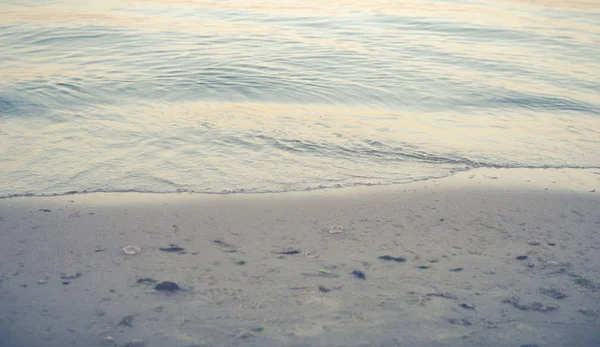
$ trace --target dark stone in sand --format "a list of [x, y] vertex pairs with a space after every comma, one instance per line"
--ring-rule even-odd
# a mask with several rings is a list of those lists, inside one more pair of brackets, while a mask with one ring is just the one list
[[145, 277], [147, 278], [141, 278], [136, 281], [139, 284], [156, 284], [157, 281], [151, 278]]
[[539, 347], [539, 345], [535, 344], [523, 344], [525, 345], [520, 345], [520, 347]]
[[159, 248], [159, 250], [166, 252], [176, 253], [177, 252], [184, 252], [184, 249], [174, 244], [170, 244], [170, 246], [165, 248]]
[[448, 319], [448, 322], [452, 324], [460, 325], [465, 326], [470, 326], [472, 325], [471, 322], [466, 319], [459, 319], [451, 318], [453, 319]]
[[354, 270], [352, 273], [354, 276], [360, 279], [366, 280], [364, 279], [366, 279], [366, 275], [362, 271], [358, 270]]
[[287, 255], [292, 255], [300, 253], [300, 251], [298, 250], [288, 250], [290, 251], [286, 251], [278, 252], [278, 254]]
[[38, 209], [38, 211], [45, 212], [49, 213], [50, 212], [52, 211], [49, 209]]
[[517, 256], [516, 259], [519, 260], [524, 260], [528, 259], [528, 256], [522, 255], [521, 256]]
[[458, 268], [452, 268], [448, 270], [454, 272], [459, 272], [465, 269], [460, 267]]
[[416, 267], [419, 269], [423, 269], [421, 270], [427, 269], [431, 268], [430, 267], [426, 265], [421, 265]]
[[460, 304], [459, 305], [459, 306], [465, 309], [475, 310], [475, 306], [467, 303], [462, 303]]
[[134, 317], [131, 315], [125, 316], [127, 317], [122, 318], [118, 325], [120, 326], [124, 326], [131, 327], [134, 325], [132, 324]]
[[406, 261], [406, 259], [402, 257], [394, 257], [389, 255], [386, 255], [378, 257], [379, 259], [387, 261], [404, 262]]
[[567, 295], [563, 293], [559, 290], [555, 288], [540, 288], [539, 291], [542, 295], [545, 295], [550, 297], [554, 299], [562, 299], [567, 297]]
[[71, 283], [68, 281], [64, 281], [63, 280], [62, 285], [68, 285]]
[[181, 289], [176, 283], [168, 281], [164, 281], [156, 285], [154, 289], [160, 291], [166, 291], [173, 292], [181, 290]]
[[332, 290], [322, 285], [318, 285], [320, 286], [318, 287], [320, 292], [325, 293], [327, 293], [331, 291]]

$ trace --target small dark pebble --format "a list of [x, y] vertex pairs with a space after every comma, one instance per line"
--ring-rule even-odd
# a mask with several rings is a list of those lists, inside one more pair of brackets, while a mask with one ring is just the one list
[[292, 255], [300, 253], [300, 251], [298, 250], [289, 250], [291, 251], [286, 251], [278, 252], [278, 254], [287, 255]]
[[170, 244], [170, 246], [165, 248], [159, 248], [159, 250], [166, 252], [172, 252], [170, 253], [180, 252], [184, 252], [184, 249], [174, 244]]
[[236, 261], [236, 264], [239, 265], [245, 265], [246, 263], [246, 261], [244, 260], [240, 260]]
[[426, 269], [429, 269], [430, 267], [426, 265], [421, 265], [416, 267], [419, 269], [424, 269], [422, 270]]
[[364, 279], [366, 279], [366, 275], [362, 271], [358, 270], [354, 270], [352, 273], [354, 276], [360, 279], [366, 280]]
[[460, 267], [458, 268], [452, 268], [448, 270], [454, 272], [459, 272], [465, 269]]
[[160, 291], [166, 291], [173, 292], [181, 290], [181, 289], [176, 283], [168, 281], [163, 281], [155, 286], [154, 289]]
[[519, 260], [524, 260], [528, 259], [528, 256], [522, 255], [521, 256], [517, 256], [516, 259]]
[[157, 281], [151, 278], [145, 277], [147, 278], [141, 278], [136, 281], [139, 284], [156, 284]]
[[319, 291], [323, 293], [327, 293], [331, 291], [332, 290], [322, 285], [318, 285], [320, 286], [318, 287]]
[[52, 211], [49, 209], [38, 209], [38, 211], [45, 212], [49, 213], [50, 212]]
[[262, 332], [264, 331], [264, 327], [260, 326], [261, 327], [255, 327], [250, 329], [251, 331], [256, 332]]
[[441, 218], [440, 221], [442, 222], [446, 219], [443, 218]]
[[379, 259], [387, 261], [404, 262], [406, 261], [406, 259], [402, 257], [394, 257], [389, 255], [386, 255], [378, 257]]
[[68, 285], [71, 283], [68, 281], [64, 281], [63, 280], [62, 285]]
[[556, 246], [556, 243], [552, 242], [551, 242], [546, 243], [550, 246]]
[[472, 325], [471, 322], [466, 319], [457, 319], [451, 318], [453, 319], [448, 319], [448, 322], [452, 324], [455, 324], [465, 326], [470, 326]]
[[459, 306], [465, 309], [475, 310], [475, 306], [467, 303], [461, 303]]
[[520, 345], [520, 347], [539, 347], [539, 345], [535, 344], [522, 344], [524, 345]]
[[132, 324], [134, 317], [131, 315], [125, 316], [127, 317], [122, 318], [118, 325], [118, 326], [122, 326], [133, 327], [133, 324]]

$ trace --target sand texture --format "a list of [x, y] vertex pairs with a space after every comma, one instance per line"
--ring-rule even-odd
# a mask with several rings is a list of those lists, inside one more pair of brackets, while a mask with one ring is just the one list
[[94, 194], [0, 200], [0, 345], [17, 347], [112, 346], [476, 346], [600, 346], [600, 171], [588, 170], [477, 169], [448, 178], [387, 187], [368, 187], [294, 193], [249, 195], [131, 194]]

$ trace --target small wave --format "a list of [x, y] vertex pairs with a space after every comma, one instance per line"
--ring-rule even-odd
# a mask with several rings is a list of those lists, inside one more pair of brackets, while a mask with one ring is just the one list
[[[193, 189], [188, 189], [180, 188], [172, 190], [130, 189], [93, 189], [75, 190], [59, 193], [46, 194], [42, 193], [38, 194], [34, 193], [13, 193], [5, 195], [0, 195], [0, 199], [50, 197], [54, 197], [103, 193], [127, 193], [150, 194], [162, 194], [166, 195], [179, 194], [218, 195], [243, 194], [281, 194], [294, 192], [364, 187], [381, 186], [390, 186], [406, 184], [416, 182], [440, 179], [452, 176], [459, 172], [469, 171], [478, 168], [511, 169], [600, 169], [600, 166], [573, 166], [567, 165], [555, 166], [545, 165], [539, 166], [517, 165], [505, 165], [489, 163], [484, 163], [466, 160], [459, 162], [467, 166], [450, 170], [446, 174], [425, 176], [416, 178], [410, 177], [387, 182], [369, 183], [368, 182], [347, 184], [335, 183], [331, 183], [317, 184], [313, 186], [306, 186], [302, 188], [256, 189], [249, 188], [228, 189], [224, 189], [220, 191], [200, 191]], [[600, 175], [600, 172], [593, 173]]]

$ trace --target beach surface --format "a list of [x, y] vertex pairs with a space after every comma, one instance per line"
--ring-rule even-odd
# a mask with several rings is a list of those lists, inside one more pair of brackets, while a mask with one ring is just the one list
[[29, 347], [100, 346], [471, 346], [600, 346], [600, 170], [560, 169], [475, 169], [442, 179], [390, 186], [324, 190], [275, 194], [232, 194], [224, 195], [103, 193], [42, 197], [0, 199], [0, 346]]

